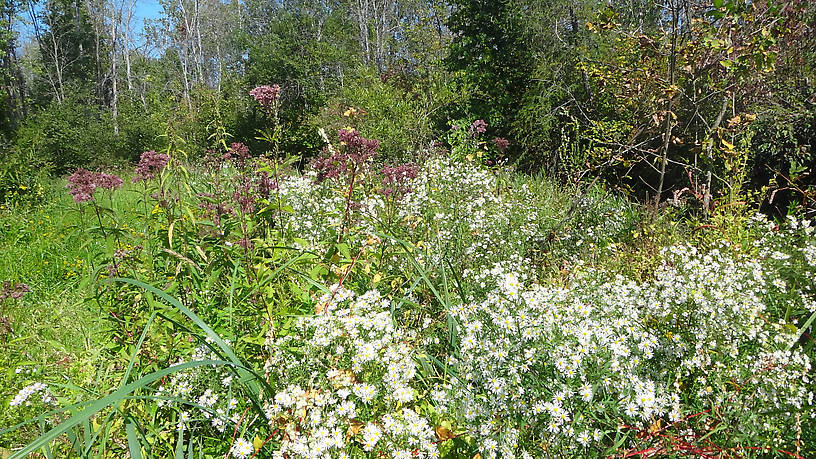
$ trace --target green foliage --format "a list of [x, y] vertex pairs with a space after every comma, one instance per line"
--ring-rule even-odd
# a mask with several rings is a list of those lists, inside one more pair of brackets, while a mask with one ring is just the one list
[[417, 151], [428, 147], [432, 139], [432, 111], [439, 106], [446, 97], [445, 88], [437, 87], [424, 91], [422, 87], [423, 81], [415, 81], [408, 77], [402, 82], [399, 75], [387, 78], [382, 78], [367, 71], [361, 71], [361, 75], [354, 79], [327, 102], [327, 106], [319, 115], [314, 118], [313, 125], [326, 128], [332, 134], [343, 127], [353, 126], [370, 138], [382, 139], [378, 151], [379, 158], [384, 161], [395, 160], [408, 160], [414, 157]]
[[[671, 2], [656, 6], [664, 13], [636, 26], [624, 6], [612, 6], [593, 14], [584, 25], [591, 34], [575, 64], [584, 83], [565, 88], [572, 100], [562, 106], [562, 118], [575, 127], [555, 141], [554, 167], [568, 176], [581, 175], [601, 176], [616, 187], [642, 195], [655, 192], [662, 179], [661, 156], [667, 156], [666, 187], [680, 194], [689, 193], [710, 212], [712, 198], [729, 202], [737, 200], [745, 178], [749, 176], [754, 190], [769, 182], [768, 162], [780, 165], [787, 162], [784, 152], [772, 160], [768, 155], [775, 128], [767, 121], [754, 122], [760, 112], [767, 119], [800, 119], [799, 138], [805, 138], [807, 109], [798, 104], [783, 106], [774, 98], [790, 91], [798, 94], [792, 100], [809, 100], [799, 97], [804, 89], [801, 69], [789, 68], [789, 59], [813, 46], [802, 34], [800, 15], [810, 15], [806, 5], [789, 5], [784, 8], [733, 1], [713, 6], [696, 2], [682, 8]], [[691, 15], [691, 21], [673, 21], [682, 14]], [[787, 90], [782, 80], [793, 87]]]
[[54, 172], [60, 175], [78, 167], [99, 164], [116, 160], [116, 152], [110, 149], [114, 145], [112, 127], [109, 114], [92, 105], [87, 105], [76, 99], [68, 99], [61, 103], [55, 101], [31, 117], [20, 127], [15, 140], [16, 148], [28, 152], [40, 161], [47, 162], [54, 165]]
[[450, 70], [466, 84], [473, 88], [473, 93], [464, 108], [464, 112], [454, 110], [452, 114], [454, 118], [470, 116], [486, 120], [490, 128], [490, 133], [507, 137], [514, 122], [517, 110], [530, 82], [535, 62], [529, 35], [523, 24], [524, 10], [521, 3], [513, 0], [486, 1], [453, 1], [453, 9], [447, 24], [454, 35], [445, 62]]
[[74, 93], [92, 94], [94, 90], [94, 79], [100, 77], [96, 69], [104, 63], [97, 60], [100, 54], [90, 52], [96, 45], [90, 16], [85, 4], [76, 3], [70, 0], [47, 1], [40, 9], [30, 5], [31, 13], [38, 22], [37, 45], [41, 60], [41, 64], [35, 73], [33, 99], [43, 107], [52, 102], [61, 102], [74, 96]]
[[[477, 124], [462, 121], [448, 137], [453, 155], [433, 157], [415, 166], [416, 177], [386, 184], [379, 169], [355, 163], [354, 183], [344, 175], [335, 180], [314, 180], [324, 169], [296, 171], [296, 160], [250, 159], [240, 145], [217, 145], [205, 164], [185, 163], [187, 143], [174, 138], [166, 150], [168, 166], [151, 170], [155, 155], [120, 190], [94, 190], [93, 201], [73, 203], [62, 193], [54, 205], [32, 209], [32, 216], [4, 219], [2, 255], [26, 261], [21, 266], [9, 263], [0, 276], [31, 284], [33, 291], [20, 302], [0, 304], [13, 325], [2, 338], [18, 350], [54, 296], [70, 292], [88, 313], [81, 345], [63, 337], [70, 368], [49, 359], [50, 342], [30, 349], [28, 362], [14, 351], [5, 356], [3, 388], [10, 396], [26, 384], [27, 403], [9, 410], [3, 438], [19, 451], [50, 450], [55, 456], [114, 455], [138, 451], [145, 457], [168, 457], [180, 450], [221, 457], [235, 446], [268, 452], [298, 447], [278, 426], [315, 440], [322, 430], [286, 401], [302, 399], [307, 412], [338, 411], [343, 399], [355, 402], [356, 417], [335, 414], [347, 450], [363, 456], [413, 445], [454, 458], [488, 453], [496, 440], [515, 455], [542, 447], [533, 434], [547, 430], [541, 422], [526, 427], [532, 409], [491, 396], [491, 380], [509, 381], [506, 365], [513, 359], [534, 359], [517, 384], [543, 404], [566, 386], [596, 395], [575, 395], [561, 405], [574, 416], [575, 436], [557, 435], [548, 448], [564, 451], [592, 438], [585, 455], [602, 456], [658, 447], [655, 438], [642, 434], [655, 422], [624, 413], [619, 399], [629, 397], [639, 411], [653, 406], [631, 397], [652, 393], [631, 387], [632, 375], [653, 381], [669, 448], [686, 448], [672, 439], [689, 428], [698, 447], [762, 445], [772, 437], [788, 443], [798, 428], [807, 433], [811, 422], [783, 414], [759, 418], [736, 409], [712, 410], [708, 392], [760, 405], [756, 391], [735, 391], [729, 380], [778, 389], [779, 379], [752, 382], [748, 369], [760, 359], [732, 357], [726, 337], [741, 339], [739, 355], [759, 355], [771, 345], [761, 337], [785, 336], [773, 346], [813, 354], [806, 330], [813, 322], [811, 273], [816, 265], [813, 230], [803, 223], [775, 234], [771, 222], [749, 219], [747, 208], [726, 208], [711, 218], [716, 228], [699, 230], [673, 213], [642, 209], [599, 188], [569, 189], [501, 167], [486, 167], [475, 160], [484, 147]], [[593, 346], [581, 381], [552, 367], [579, 328], [572, 324], [595, 320], [612, 325], [628, 320], [639, 325], [619, 328], [631, 351], [623, 366], [607, 345]], [[643, 354], [643, 335], [671, 349], [673, 336], [689, 341], [683, 351], [691, 373], [667, 364], [662, 350]], [[522, 340], [501, 322], [545, 319], [554, 331]], [[761, 295], [764, 315], [736, 315], [717, 300], [725, 295], [741, 307], [757, 306], [758, 272], [769, 289]], [[484, 432], [457, 405], [482, 406], [478, 415], [508, 427]], [[460, 370], [485, 372], [480, 359], [497, 359], [496, 348], [508, 351], [465, 391]], [[695, 364], [697, 344], [717, 347], [709, 356], [723, 363], [710, 372]], [[412, 430], [374, 440], [378, 429], [396, 422], [414, 426]], [[799, 389], [801, 374], [781, 370], [800, 366], [800, 359], [772, 374]], [[38, 426], [38, 420], [63, 412], [60, 424]], [[38, 261], [50, 271], [35, 276], [25, 268]], [[678, 410], [662, 396], [670, 392], [678, 396]], [[664, 301], [654, 296], [663, 291], [677, 291]], [[695, 333], [707, 333], [710, 339], [698, 344]], [[52, 396], [62, 407], [50, 415]], [[473, 333], [486, 348], [473, 348]], [[588, 316], [577, 304], [596, 308]], [[617, 430], [624, 415], [630, 428]], [[331, 146], [348, 154], [350, 145]], [[682, 297], [695, 290], [692, 303]], [[668, 412], [681, 421], [666, 422]]]
[[[0, 455], [33, 453], [51, 457], [242, 457], [346, 450], [355, 457], [472, 457], [691, 455], [812, 455], [816, 441], [812, 410], [816, 272], [816, 238], [812, 224], [814, 143], [813, 38], [807, 27], [816, 10], [804, 2], [762, 4], [743, 0], [611, 3], [554, 1], [385, 2], [394, 9], [370, 10], [371, 2], [280, 1], [201, 2], [163, 2], [162, 20], [149, 24], [144, 40], [160, 49], [158, 56], [105, 36], [117, 12], [89, 10], [94, 4], [58, 0], [33, 11], [57, 51], [27, 47], [24, 65], [8, 58], [14, 20], [0, 14], [0, 78], [5, 142], [0, 150], [0, 346], [0, 445]], [[81, 168], [126, 171], [136, 159], [140, 166], [119, 179], [88, 171], [70, 177], [73, 200], [55, 175]], [[664, 206], [639, 206], [629, 200], [651, 191], [666, 178]], [[261, 106], [249, 93], [254, 86], [280, 84], [280, 98]], [[805, 216], [772, 222], [754, 212], [765, 197], [767, 211]], [[25, 283], [32, 292], [9, 297], [9, 288]], [[537, 173], [519, 174], [505, 159]], [[660, 171], [663, 153], [669, 165], [665, 178]]]
[[41, 202], [46, 196], [46, 188], [50, 172], [51, 164], [36, 155], [32, 151], [16, 149], [7, 144], [0, 142], [0, 151], [4, 160], [0, 164], [0, 205], [33, 204]]
[[[125, 99], [119, 103], [119, 115], [116, 121], [119, 131], [118, 135], [112, 135], [107, 150], [107, 156], [101, 156], [97, 159], [103, 164], [108, 165], [120, 163], [129, 164], [137, 160], [140, 154], [145, 151], [155, 149], [162, 149], [166, 146], [169, 127], [169, 115], [166, 111], [170, 108], [158, 109], [152, 107], [146, 108], [136, 99]], [[112, 120], [106, 118], [104, 128], [112, 130]], [[202, 116], [207, 112], [202, 111]]]
[[[281, 143], [285, 151], [315, 155], [320, 147], [320, 141], [316, 131], [308, 124], [308, 119], [319, 111], [325, 104], [329, 95], [342, 86], [345, 73], [352, 74], [359, 62], [352, 48], [349, 25], [341, 10], [332, 10], [322, 24], [314, 24], [315, 18], [311, 18], [304, 12], [282, 10], [267, 26], [262, 36], [251, 35], [246, 37], [248, 45], [245, 82], [242, 89], [245, 95], [254, 86], [277, 84], [281, 85], [283, 102], [280, 116], [285, 135]], [[239, 119], [236, 136], [243, 140], [255, 150], [258, 144], [252, 141], [255, 128], [263, 122], [263, 114], [253, 105]], [[321, 27], [322, 40], [316, 40], [308, 34], [316, 26]], [[333, 75], [327, 78], [323, 69], [330, 69]]]

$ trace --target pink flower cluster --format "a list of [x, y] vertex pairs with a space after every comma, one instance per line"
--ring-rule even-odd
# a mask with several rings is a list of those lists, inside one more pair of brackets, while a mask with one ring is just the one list
[[419, 167], [411, 163], [395, 166], [385, 166], [381, 171], [384, 176], [382, 182], [385, 187], [380, 192], [386, 196], [394, 195], [398, 199], [406, 194], [410, 193], [412, 189], [409, 184], [410, 180], [415, 179], [418, 175]]
[[239, 168], [243, 168], [250, 157], [249, 147], [244, 144], [239, 142], [234, 142], [228, 151], [222, 155], [222, 160], [227, 161], [231, 160], [235, 160], [236, 164]]
[[233, 199], [238, 203], [242, 213], [245, 214], [252, 214], [255, 209], [256, 195], [250, 181], [246, 181], [236, 187], [236, 190], [233, 194]]
[[235, 213], [232, 207], [227, 202], [222, 202], [212, 194], [208, 193], [199, 193], [198, 197], [202, 199], [198, 206], [205, 211], [205, 215], [212, 219], [213, 222], [217, 228], [221, 228], [221, 218], [224, 216], [234, 215]]
[[319, 158], [315, 161], [315, 167], [318, 172], [317, 182], [332, 178], [336, 178], [344, 174], [355, 174], [361, 171], [364, 166], [368, 165], [370, 159], [374, 156], [379, 145], [379, 141], [375, 139], [365, 139], [356, 129], [342, 129], [337, 132], [343, 148], [327, 157]]
[[267, 85], [258, 86], [250, 91], [250, 95], [254, 97], [262, 106], [268, 109], [280, 98], [280, 86], [276, 84], [271, 86]]
[[160, 154], [153, 150], [142, 153], [140, 160], [135, 170], [135, 176], [132, 181], [135, 182], [146, 181], [154, 178], [156, 174], [161, 172], [168, 163], [170, 159], [169, 154]]
[[264, 198], [269, 198], [272, 192], [276, 191], [278, 188], [277, 181], [274, 174], [271, 174], [266, 171], [261, 171], [257, 174], [258, 186], [258, 195]]
[[75, 202], [80, 203], [93, 200], [93, 194], [96, 190], [97, 184], [96, 186], [95, 180], [96, 174], [83, 168], [78, 168], [72, 175], [67, 178], [68, 182], [67, 187]]
[[26, 293], [30, 292], [30, 288], [26, 284], [19, 282], [12, 286], [11, 282], [5, 280], [2, 284], [2, 288], [0, 288], [0, 300], [4, 300], [7, 298], [19, 299], [23, 297]]
[[79, 168], [69, 177], [67, 187], [75, 202], [78, 203], [93, 201], [93, 195], [98, 188], [113, 190], [118, 189], [123, 183], [121, 178], [113, 174], [108, 174], [103, 172], [95, 173], [82, 168]]
[[499, 152], [499, 153], [503, 153], [509, 146], [509, 142], [510, 143], [507, 139], [499, 137], [495, 137], [492, 141], [496, 147]]
[[473, 122], [468, 131], [468, 135], [472, 136], [486, 132], [487, 124], [484, 120], [479, 119]]
[[119, 188], [123, 185], [123, 180], [118, 176], [114, 174], [108, 174], [104, 172], [99, 172], [96, 177], [96, 183], [98, 187], [109, 190], [114, 190]]

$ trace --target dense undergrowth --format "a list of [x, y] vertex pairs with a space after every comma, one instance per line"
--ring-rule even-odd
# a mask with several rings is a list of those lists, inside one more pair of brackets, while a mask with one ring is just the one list
[[348, 127], [327, 141], [323, 157], [299, 170], [297, 158], [283, 158], [277, 153], [276, 94], [267, 86], [253, 95], [266, 107], [270, 127], [258, 135], [270, 144], [269, 155], [252, 155], [242, 143], [211, 150], [204, 162], [187, 162], [183, 144], [144, 153], [135, 171], [105, 172], [78, 171], [63, 181], [3, 207], [0, 229], [0, 316], [1, 364], [0, 456], [91, 457], [643, 457], [691, 455], [701, 457], [807, 457], [815, 452], [812, 374], [816, 234], [807, 220], [770, 221], [741, 204], [721, 206], [701, 225], [680, 202], [658, 209], [637, 206], [600, 188], [568, 189], [539, 176], [521, 175], [494, 161], [502, 145], [483, 141], [480, 122], [452, 131], [447, 150], [427, 151], [417, 163], [384, 164], [377, 159], [378, 143]]

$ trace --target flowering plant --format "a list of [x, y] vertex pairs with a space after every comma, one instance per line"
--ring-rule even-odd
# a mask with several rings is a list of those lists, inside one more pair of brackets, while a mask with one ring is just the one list
[[366, 453], [380, 457], [410, 458], [438, 457], [433, 428], [419, 406], [417, 368], [413, 358], [415, 333], [396, 327], [390, 316], [390, 302], [374, 290], [360, 296], [336, 285], [317, 302], [322, 314], [298, 319], [285, 336], [269, 338], [271, 354], [266, 367], [269, 377], [277, 391], [266, 409], [272, 427], [276, 428], [280, 441], [279, 454], [291, 457], [312, 457], [329, 453], [333, 457], [356, 457]]
[[450, 150], [450, 156], [455, 160], [460, 161], [465, 159], [469, 161], [478, 160], [490, 165], [494, 164], [496, 160], [509, 146], [509, 140], [498, 137], [489, 142], [483, 139], [482, 135], [486, 133], [488, 125], [484, 120], [478, 119], [472, 122], [465, 120], [457, 120], [450, 123], [450, 129], [445, 137]]
[[280, 96], [280, 86], [276, 84], [272, 85], [263, 85], [255, 88], [250, 91], [250, 95], [255, 98], [257, 102], [266, 109], [268, 110], [272, 109], [273, 105], [276, 104]]
[[170, 159], [169, 154], [161, 153], [152, 150], [143, 152], [140, 157], [140, 160], [135, 170], [135, 175], [133, 179], [134, 183], [153, 179], [158, 174], [166, 167]]
[[[663, 251], [664, 262], [653, 281], [641, 282], [587, 271], [566, 287], [524, 286], [517, 275], [509, 272], [496, 281], [499, 287], [485, 298], [456, 306], [451, 311], [462, 331], [449, 370], [457, 376], [433, 394], [440, 409], [476, 438], [485, 457], [536, 457], [545, 450], [571, 456], [608, 454], [614, 436], [628, 436], [625, 447], [673, 453], [753, 446], [768, 447], [792, 442], [791, 432], [801, 431], [801, 419], [793, 414], [814, 403], [809, 356], [794, 347], [797, 329], [782, 321], [770, 322], [763, 316], [774, 300], [768, 294], [779, 276], [761, 261], [734, 254], [725, 246], [705, 254], [689, 246], [672, 246]], [[660, 446], [660, 438], [669, 440], [668, 446]]]

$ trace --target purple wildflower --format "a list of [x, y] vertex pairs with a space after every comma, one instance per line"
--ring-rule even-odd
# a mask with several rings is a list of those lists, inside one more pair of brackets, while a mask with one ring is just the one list
[[410, 184], [410, 180], [415, 179], [418, 175], [419, 167], [411, 163], [391, 167], [387, 166], [381, 170], [384, 176], [382, 182], [385, 187], [379, 191], [386, 196], [394, 195], [398, 199], [412, 191]]
[[237, 167], [242, 168], [245, 166], [246, 162], [250, 157], [249, 147], [239, 142], [234, 142], [236, 143], [232, 143], [230, 148], [222, 157], [223, 160], [235, 160]]
[[160, 154], [153, 150], [142, 153], [139, 163], [135, 170], [136, 175], [133, 179], [133, 182], [146, 181], [154, 178], [156, 174], [161, 172], [168, 163], [170, 159], [169, 154]]
[[250, 95], [254, 97], [265, 109], [270, 109], [279, 98], [280, 94], [280, 86], [276, 84], [272, 85], [273, 86], [265, 85], [259, 86], [250, 91]]
[[238, 240], [237, 243], [240, 246], [246, 251], [251, 250], [253, 249], [254, 245], [248, 238], [245, 237]]
[[204, 214], [211, 218], [216, 227], [221, 227], [221, 218], [224, 216], [234, 215], [234, 211], [228, 203], [219, 201], [215, 196], [209, 193], [201, 193], [197, 196], [203, 200], [199, 203], [199, 207], [204, 210]]
[[108, 174], [104, 172], [99, 172], [101, 173], [96, 174], [95, 181], [96, 185], [100, 188], [110, 190], [114, 190], [119, 188], [123, 185], [123, 180], [118, 176], [114, 174]]
[[360, 159], [368, 159], [374, 155], [379, 145], [379, 141], [375, 139], [366, 139], [355, 129], [342, 129], [338, 131], [338, 136], [342, 144], [346, 145], [346, 147], [350, 156], [354, 156]]
[[356, 129], [341, 129], [337, 133], [344, 148], [326, 157], [318, 158], [315, 162], [315, 167], [318, 172], [317, 182], [321, 182], [327, 179], [336, 178], [344, 174], [354, 175], [361, 171], [365, 166], [369, 164], [370, 160], [374, 156], [379, 145], [379, 141], [375, 139], [365, 139]]
[[503, 153], [509, 146], [509, 142], [510, 143], [507, 139], [499, 137], [495, 137], [492, 141], [496, 147], [499, 152], [499, 153]]
[[238, 203], [243, 214], [250, 214], [254, 212], [255, 208], [256, 196], [250, 182], [246, 182], [239, 185], [233, 195], [233, 199]]
[[29, 286], [21, 282], [17, 282], [12, 286], [11, 282], [5, 280], [2, 284], [2, 288], [0, 288], [0, 300], [3, 300], [7, 298], [19, 299], [23, 297], [26, 293], [30, 292]]
[[270, 175], [267, 171], [259, 171], [257, 177], [257, 190], [259, 195], [267, 200], [273, 192], [279, 188], [274, 177], [274, 175]]
[[72, 175], [67, 178], [68, 182], [67, 187], [75, 202], [80, 203], [91, 201], [93, 200], [93, 194], [95, 191], [97, 186], [95, 174], [83, 168], [78, 168]]
[[486, 132], [487, 124], [484, 120], [479, 119], [473, 122], [468, 131], [468, 135], [473, 136]]

